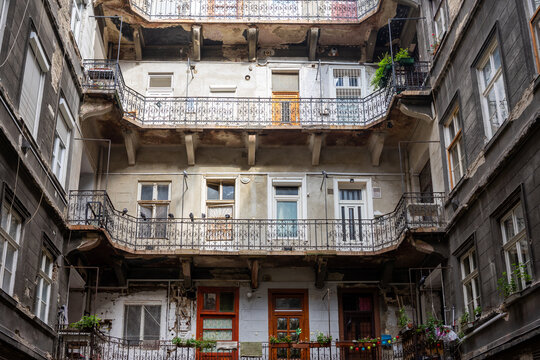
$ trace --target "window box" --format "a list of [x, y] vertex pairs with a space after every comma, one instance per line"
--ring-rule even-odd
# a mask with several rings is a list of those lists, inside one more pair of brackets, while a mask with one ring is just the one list
[[401, 58], [399, 61], [400, 65], [406, 66], [410, 66], [414, 65], [415, 59], [411, 57], [407, 57], [409, 58]]
[[324, 343], [316, 342], [311, 342], [310, 344], [310, 348], [326, 348], [330, 347], [331, 343], [331, 342]]
[[336, 344], [337, 347], [348, 348], [352, 346], [356, 346], [357, 344], [357, 342], [355, 341], [337, 341]]
[[300, 342], [298, 343], [294, 343], [292, 344], [292, 348], [297, 349], [306, 349], [310, 347], [310, 343], [304, 342]]
[[275, 344], [270, 344], [271, 348], [276, 348], [274, 349], [281, 348], [290, 348], [292, 344], [290, 343], [273, 343]]

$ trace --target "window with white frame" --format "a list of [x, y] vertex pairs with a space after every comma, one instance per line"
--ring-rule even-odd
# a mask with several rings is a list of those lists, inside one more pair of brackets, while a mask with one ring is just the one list
[[273, 187], [273, 211], [277, 222], [276, 226], [277, 238], [296, 238], [299, 236], [298, 231], [298, 220], [302, 212], [301, 205], [301, 188], [300, 184], [292, 183], [275, 183]]
[[145, 304], [130, 305], [124, 306], [124, 338], [131, 343], [136, 343], [143, 341], [160, 340], [161, 316], [161, 305]]
[[10, 202], [6, 200], [3, 202], [0, 217], [0, 226], [2, 230], [0, 230], [0, 288], [7, 293], [13, 295], [14, 278], [17, 261], [17, 257], [20, 241], [22, 229], [22, 217], [15, 211]]
[[206, 214], [208, 219], [211, 220], [208, 224], [207, 236], [207, 240], [232, 240], [232, 223], [226, 220], [233, 218], [235, 201], [235, 183], [234, 179], [220, 180], [222, 179], [206, 179]]
[[441, 1], [441, 3], [435, 14], [433, 23], [434, 27], [434, 32], [436, 40], [437, 41], [441, 41], [447, 29], [447, 21], [445, 9], [445, 1]]
[[6, 26], [7, 16], [10, 0], [0, 0], [0, 49], [1, 47], [4, 33]]
[[73, 0], [72, 12], [71, 21], [71, 30], [73, 34], [75, 40], [78, 45], [81, 39], [82, 29], [83, 10], [84, 12], [85, 3], [84, 5], [85, 0]]
[[35, 32], [31, 32], [26, 56], [21, 94], [19, 106], [19, 110], [27, 127], [33, 136], [37, 137], [38, 125], [42, 101], [45, 78], [45, 74], [49, 71], [50, 66], [37, 35]]
[[476, 313], [473, 311], [480, 306], [480, 294], [478, 270], [476, 259], [476, 253], [474, 249], [472, 249], [460, 258], [461, 272], [461, 280], [463, 288], [464, 302], [467, 313], [471, 316]]
[[450, 183], [450, 187], [452, 190], [464, 175], [464, 155], [462, 145], [462, 131], [459, 123], [458, 110], [456, 109], [452, 114], [444, 126], [445, 139], [447, 156], [449, 177]]
[[358, 122], [360, 114], [359, 101], [362, 95], [361, 86], [362, 88], [361, 77], [361, 69], [333, 69], [333, 82], [335, 89], [335, 93], [337, 101], [337, 117], [338, 123], [343, 124]]
[[486, 137], [490, 139], [495, 133], [508, 116], [508, 111], [501, 58], [499, 48], [497, 42], [494, 42], [488, 49], [477, 69], [480, 94], [482, 105], [482, 110]]
[[173, 73], [148, 73], [148, 81], [147, 96], [173, 96]]
[[48, 324], [48, 319], [50, 307], [52, 282], [53, 264], [52, 257], [47, 250], [42, 250], [40, 265], [38, 273], [38, 282], [36, 298], [36, 308], [35, 312], [39, 319]]
[[522, 204], [520, 202], [509, 211], [501, 218], [500, 223], [502, 233], [505, 264], [507, 277], [510, 284], [515, 282], [516, 286], [515, 290], [521, 290], [530, 284], [527, 278], [532, 275], [531, 268], [529, 250], [525, 226], [525, 222]]
[[71, 129], [72, 119], [64, 99], [61, 99], [57, 119], [52, 156], [52, 170], [61, 184], [65, 186], [66, 181], [67, 167], [71, 138]]
[[138, 201], [139, 225], [138, 236], [145, 238], [166, 238], [167, 220], [170, 201], [170, 183], [166, 182], [159, 182], [153, 183], [147, 182], [139, 183], [139, 197]]

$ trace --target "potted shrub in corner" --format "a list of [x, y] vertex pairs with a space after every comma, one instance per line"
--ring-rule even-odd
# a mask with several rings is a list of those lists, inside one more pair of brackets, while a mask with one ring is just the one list
[[316, 342], [311, 342], [311, 347], [314, 348], [329, 347], [331, 343], [332, 339], [332, 335], [328, 335], [328, 336], [321, 332], [317, 332], [316, 338]]
[[403, 66], [411, 66], [413, 65], [415, 61], [413, 57], [411, 57], [407, 49], [405, 49], [401, 48], [394, 58], [394, 62], [396, 62]]
[[388, 79], [391, 72], [392, 66], [392, 60], [389, 54], [387, 52], [382, 59], [378, 62], [378, 67], [372, 80], [371, 85], [377, 89], [381, 89], [386, 87], [388, 83]]

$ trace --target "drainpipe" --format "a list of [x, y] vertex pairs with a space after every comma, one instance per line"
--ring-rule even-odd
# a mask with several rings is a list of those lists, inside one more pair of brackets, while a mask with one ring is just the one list
[[460, 343], [462, 343], [467, 339], [483, 329], [487, 327], [496, 321], [506, 316], [508, 314], [505, 312], [497, 315], [483, 324], [481, 325], [470, 333], [463, 337], [460, 341]]

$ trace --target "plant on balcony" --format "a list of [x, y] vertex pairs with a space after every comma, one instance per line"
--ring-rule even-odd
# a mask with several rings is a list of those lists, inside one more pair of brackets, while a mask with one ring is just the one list
[[89, 315], [87, 316], [85, 315], [78, 321], [69, 325], [72, 329], [73, 328], [83, 331], [89, 331], [96, 330], [100, 328], [100, 325], [101, 319], [99, 318], [95, 315]]
[[445, 326], [443, 322], [430, 315], [427, 320], [426, 324], [422, 324], [417, 327], [417, 332], [422, 333], [425, 337], [427, 344], [431, 346], [435, 346], [440, 347], [443, 340], [446, 335], [450, 333], [450, 329]]
[[399, 308], [398, 326], [401, 328], [405, 330], [411, 329], [413, 324], [407, 315], [404, 307]]
[[377, 89], [381, 89], [386, 87], [388, 83], [388, 80], [392, 66], [392, 59], [387, 52], [379, 62], [378, 67], [372, 80], [371, 85]]
[[323, 333], [319, 331], [316, 335], [316, 341], [314, 342], [312, 342], [313, 347], [326, 347], [330, 346], [332, 340], [332, 336], [330, 335], [326, 335]]
[[435, 33], [432, 33], [432, 42], [433, 42], [431, 46], [430, 45], [431, 53], [433, 56], [437, 53], [440, 43], [439, 39], [438, 38]]
[[501, 277], [497, 281], [498, 285], [497, 289], [504, 298], [508, 297], [519, 290], [518, 283], [522, 281], [522, 280], [528, 283], [532, 281], [532, 277], [527, 273], [527, 264], [517, 263], [519, 264], [514, 263], [512, 266], [512, 272], [510, 277], [511, 281], [508, 281], [508, 276], [507, 272], [503, 272]]
[[410, 55], [407, 49], [401, 48], [395, 56], [394, 58], [394, 62], [397, 62], [404, 66], [410, 66], [414, 64], [414, 58], [410, 56]]
[[179, 337], [175, 336], [171, 341], [172, 343], [178, 347], [185, 347], [201, 349], [208, 349], [212, 348], [216, 345], [216, 341], [212, 340], [195, 339], [191, 338], [192, 339], [183, 339]]
[[464, 312], [461, 316], [459, 320], [460, 326], [461, 331], [469, 327], [470, 317], [468, 312]]
[[271, 336], [269, 338], [269, 342], [271, 346], [277, 348], [290, 347], [292, 342], [293, 342], [292, 337], [289, 335], [285, 335], [287, 336], [277, 338], [279, 337]]
[[475, 319], [477, 320], [481, 317], [482, 311], [482, 310], [481, 306], [479, 306], [474, 309]]

